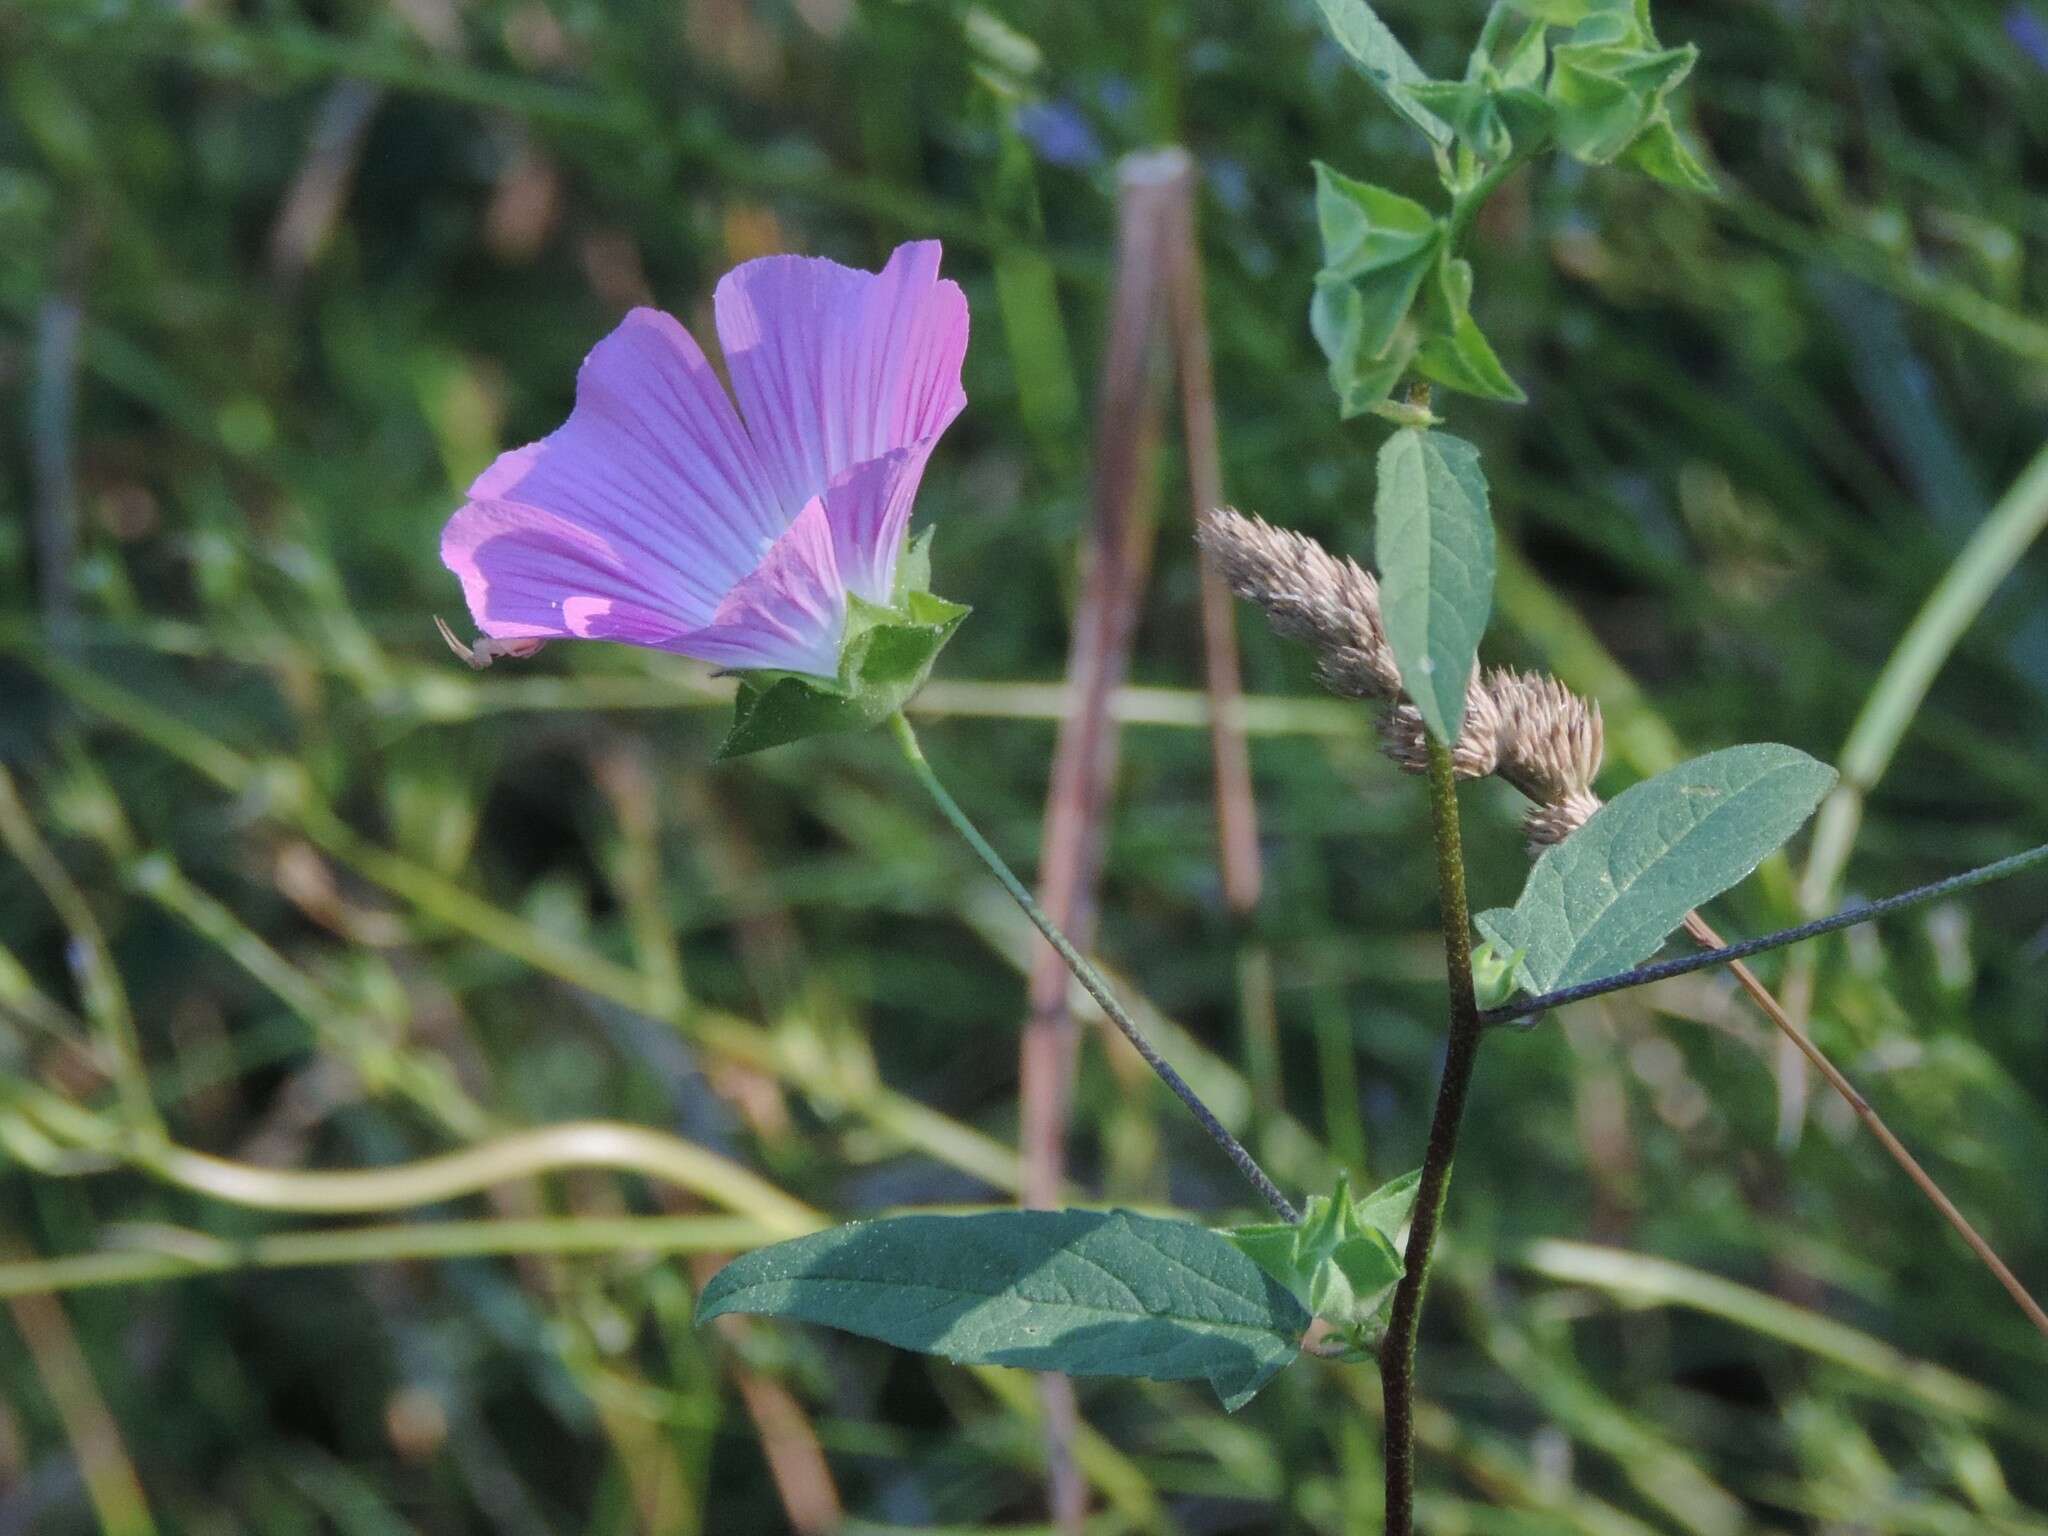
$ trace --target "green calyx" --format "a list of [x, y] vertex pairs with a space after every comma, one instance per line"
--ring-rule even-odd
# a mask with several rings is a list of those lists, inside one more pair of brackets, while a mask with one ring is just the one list
[[1472, 952], [1471, 960], [1476, 1007], [1484, 1011], [1504, 1006], [1520, 994], [1522, 989], [1516, 978], [1516, 972], [1526, 955], [1526, 949], [1520, 948], [1506, 954], [1489, 940], [1481, 942]]
[[1664, 48], [1656, 37], [1645, 0], [1596, 0], [1555, 49], [1547, 96], [1555, 111], [1558, 142], [1572, 156], [1590, 164], [1624, 163], [1656, 179], [1695, 192], [1713, 192], [1714, 182], [1676, 132], [1668, 99], [1690, 72], [1698, 55], [1695, 47]]
[[740, 673], [733, 725], [717, 753], [720, 759], [744, 755], [813, 736], [866, 730], [891, 718], [923, 685], [937, 656], [971, 610], [930, 594], [929, 530], [911, 543], [899, 562], [891, 604], [885, 607], [849, 595], [847, 625], [835, 678], [768, 669]]
[[1388, 1305], [1406, 1266], [1398, 1243], [1413, 1206], [1419, 1174], [1411, 1171], [1359, 1199], [1350, 1197], [1347, 1176], [1340, 1175], [1332, 1195], [1309, 1198], [1301, 1224], [1264, 1224], [1231, 1229], [1223, 1234], [1317, 1317], [1336, 1327], [1354, 1353], [1368, 1352], [1384, 1329]]

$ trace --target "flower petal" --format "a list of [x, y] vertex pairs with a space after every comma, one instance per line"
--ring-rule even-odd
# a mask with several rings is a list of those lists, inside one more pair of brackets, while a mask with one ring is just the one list
[[471, 486], [470, 503], [453, 517], [444, 536], [443, 558], [462, 578], [478, 628], [495, 637], [571, 633], [568, 601], [582, 597], [613, 605], [607, 612], [638, 611], [671, 633], [709, 623], [727, 594], [750, 573], [786, 528], [788, 520], [751, 440], [700, 349], [679, 322], [657, 310], [636, 309], [592, 351], [578, 374], [575, 409], [566, 423], [546, 439], [503, 455]]
[[933, 443], [929, 440], [854, 466], [837, 476], [822, 497], [840, 577], [848, 590], [877, 605], [891, 606], [896, 562], [903, 549], [914, 498]]
[[734, 669], [772, 668], [836, 677], [847, 612], [846, 591], [836, 564], [833, 535], [823, 498], [813, 498], [754, 570], [723, 600], [710, 624], [674, 638], [663, 647]]
[[724, 277], [715, 294], [715, 319], [728, 368], [746, 423], [784, 506], [801, 506], [848, 469], [897, 449], [933, 442], [966, 404], [959, 377], [969, 329], [965, 298], [956, 284], [938, 278], [941, 246], [930, 240], [900, 245], [878, 275], [820, 259], [778, 255], [745, 263]]
[[631, 558], [587, 526], [541, 508], [499, 501], [471, 501], [450, 518], [442, 536], [442, 560], [460, 579], [473, 618], [482, 634], [498, 639], [586, 636], [589, 617], [600, 611], [637, 614], [640, 630], [660, 638], [635, 638], [644, 644], [659, 644], [690, 629], [701, 617], [695, 604], [680, 604], [660, 584], [661, 572]]

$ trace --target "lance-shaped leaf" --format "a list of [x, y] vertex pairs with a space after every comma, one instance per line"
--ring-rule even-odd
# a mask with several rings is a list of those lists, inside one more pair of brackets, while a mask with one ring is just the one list
[[1495, 575], [1495, 546], [1486, 486], [1476, 447], [1442, 433], [1405, 427], [1391, 436], [1379, 454], [1374, 555], [1380, 571], [1384, 626], [1406, 691], [1432, 734], [1445, 745], [1455, 744], [1463, 722], [1466, 691], [1490, 613]]
[[1449, 145], [1453, 133], [1443, 121], [1413, 98], [1408, 88], [1428, 81], [1426, 75], [1365, 0], [1316, 0], [1330, 32], [1394, 109], [1438, 145]]
[[1692, 910], [1740, 881], [1805, 822], [1837, 779], [1835, 770], [1786, 745], [1754, 744], [1709, 753], [1626, 790], [1537, 862], [1515, 907], [1480, 913], [1476, 925], [1501, 954], [1523, 951], [1516, 978], [1529, 993], [1540, 993], [1621, 972], [1647, 959]]
[[909, 1216], [852, 1224], [755, 1251], [732, 1262], [706, 1285], [698, 1307], [700, 1322], [730, 1312], [772, 1315], [832, 1326], [962, 1363], [993, 1364], [1072, 1374], [1208, 1381], [1228, 1410], [1242, 1405], [1295, 1356], [1310, 1319], [1289, 1292], [1224, 1237], [1199, 1226], [1120, 1211], [1007, 1211], [967, 1216]]

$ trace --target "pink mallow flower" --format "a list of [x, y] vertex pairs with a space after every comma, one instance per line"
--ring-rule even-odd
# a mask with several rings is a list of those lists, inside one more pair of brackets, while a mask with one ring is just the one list
[[714, 294], [715, 321], [738, 410], [689, 332], [667, 313], [636, 308], [584, 360], [569, 420], [547, 438], [501, 455], [475, 482], [442, 534], [442, 560], [460, 578], [475, 625], [491, 640], [477, 655], [526, 654], [550, 637], [600, 638], [677, 652], [737, 670], [772, 669], [835, 676], [852, 595], [888, 607], [916, 488], [937, 438], [966, 404], [960, 377], [969, 313], [959, 286], [938, 276], [942, 248], [932, 241], [900, 245], [879, 274], [813, 258], [778, 256], [749, 261], [725, 275]]

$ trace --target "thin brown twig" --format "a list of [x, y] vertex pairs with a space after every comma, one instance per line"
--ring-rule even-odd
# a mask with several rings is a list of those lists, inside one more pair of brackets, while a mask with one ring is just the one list
[[[1880, 1115], [1799, 1026], [1746, 965], [1737, 960], [1731, 967], [1739, 983], [1788, 1040], [1840, 1095], [1895, 1162], [2005, 1288], [2036, 1328], [2048, 1337], [2048, 1316], [2016, 1276], [1888, 1127]], [[1690, 937], [1707, 948], [1724, 948], [1724, 939], [1695, 912], [1688, 915], [1685, 926]]]
[[[1211, 550], [1197, 541], [1201, 619], [1221, 878], [1225, 903], [1237, 930], [1240, 1012], [1254, 1094], [1263, 1110], [1279, 1109], [1278, 1026], [1271, 956], [1253, 931], [1263, 874], [1232, 592]], [[1172, 264], [1169, 285], [1171, 333], [1180, 391], [1184, 453], [1192, 512], [1196, 525], [1225, 503], [1203, 270], [1197, 228], [1195, 164], [1185, 151], [1163, 151], [1178, 156], [1180, 166], [1169, 211]]]
[[[1248, 743], [1242, 716], [1242, 689], [1233, 595], [1212, 554], [1199, 544], [1200, 600], [1219, 839], [1219, 857], [1227, 906], [1241, 919], [1251, 914], [1261, 894], [1262, 872]], [[1173, 246], [1170, 292], [1173, 343], [1180, 387], [1186, 469], [1193, 514], [1197, 521], [1225, 503], [1203, 273], [1196, 222], [1193, 158], [1173, 150], [1184, 168], [1173, 183], [1170, 238]]]
[[[734, 1357], [726, 1369], [758, 1436], [762, 1454], [791, 1530], [801, 1536], [822, 1536], [839, 1528], [846, 1518], [843, 1503], [817, 1433], [804, 1407], [784, 1384], [767, 1373], [748, 1364], [749, 1343], [760, 1331], [752, 1318], [727, 1314], [712, 1322], [732, 1347]], [[697, 1290], [729, 1260], [729, 1255], [701, 1255], [690, 1262]]]
[[[1117, 273], [1101, 387], [1090, 541], [1069, 655], [1068, 682], [1073, 708], [1061, 722], [1048, 792], [1038, 884], [1040, 906], [1085, 951], [1091, 942], [1104, 820], [1116, 762], [1119, 730], [1108, 704], [1124, 676], [1152, 539], [1155, 455], [1161, 408], [1154, 388], [1154, 338], [1164, 302], [1164, 186], [1146, 171], [1151, 157], [1131, 157], [1122, 171]], [[1050, 944], [1035, 944], [1022, 1063], [1022, 1135], [1026, 1203], [1044, 1205], [1058, 1198], [1077, 1035], [1068, 1005], [1071, 977]]]
[[[1161, 411], [1154, 380], [1176, 177], [1160, 175], [1162, 156], [1133, 156], [1123, 164], [1120, 181], [1117, 275], [1112, 293], [1109, 342], [1103, 363], [1088, 557], [1069, 652], [1068, 677], [1074, 708], [1061, 722], [1045, 809], [1038, 896], [1044, 911], [1085, 950], [1094, 928], [1094, 896], [1120, 732], [1109, 703], [1124, 678], [1152, 544], [1155, 458]], [[1041, 1207], [1057, 1203], [1065, 1175], [1065, 1148], [1080, 1035], [1068, 1003], [1072, 978], [1056, 950], [1036, 940], [1019, 1062], [1023, 1203]], [[1071, 1450], [1079, 1411], [1068, 1380], [1047, 1374], [1040, 1379], [1052, 1512], [1062, 1531], [1078, 1532], [1085, 1516], [1086, 1491]]]

